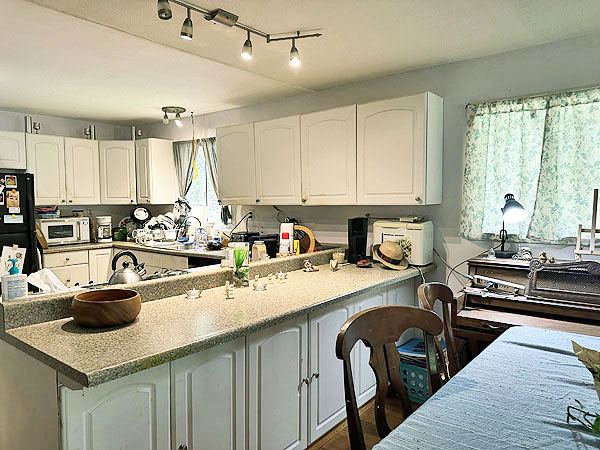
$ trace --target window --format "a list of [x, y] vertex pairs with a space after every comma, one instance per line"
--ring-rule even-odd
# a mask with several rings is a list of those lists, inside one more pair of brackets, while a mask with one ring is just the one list
[[513, 100], [507, 100], [468, 106], [462, 214], [461, 219], [461, 235], [470, 239], [488, 239], [498, 234], [502, 224], [501, 211], [504, 194], [511, 192], [530, 214], [526, 220], [517, 224], [507, 224], [506, 228], [512, 239], [552, 243], [566, 243], [576, 236], [579, 222], [588, 227], [591, 221], [593, 189], [600, 186], [600, 89], [587, 90]]
[[196, 161], [197, 175], [193, 181], [186, 198], [189, 201], [192, 208], [191, 214], [199, 218], [204, 225], [208, 222], [216, 223], [220, 221], [220, 206], [213, 186], [207, 171], [204, 153], [201, 147], [199, 146], [196, 153]]

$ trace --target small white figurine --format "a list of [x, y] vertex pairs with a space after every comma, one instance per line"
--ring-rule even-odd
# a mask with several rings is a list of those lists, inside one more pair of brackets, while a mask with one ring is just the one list
[[287, 274], [282, 271], [280, 271], [277, 275], [277, 277], [278, 281], [283, 282], [287, 279]]
[[227, 282], [226, 280], [225, 289], [225, 298], [228, 299], [233, 299], [233, 287], [228, 280]]
[[259, 275], [255, 275], [253, 282], [253, 285], [256, 285], [259, 281]]
[[338, 260], [332, 259], [330, 261], [330, 267], [331, 271], [335, 272], [336, 271], [339, 269], [339, 264]]
[[274, 277], [273, 273], [269, 273], [267, 277], [267, 281], [270, 283], [274, 282], [273, 281], [273, 275]]

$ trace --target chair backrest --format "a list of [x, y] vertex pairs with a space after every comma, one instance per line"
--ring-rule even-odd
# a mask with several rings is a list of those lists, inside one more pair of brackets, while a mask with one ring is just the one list
[[351, 350], [359, 339], [370, 349], [370, 359], [369, 363], [375, 374], [376, 379], [375, 416], [377, 431], [381, 438], [385, 437], [391, 430], [387, 422], [385, 411], [385, 401], [390, 385], [393, 393], [401, 400], [402, 413], [405, 419], [412, 411], [412, 405], [402, 381], [399, 364], [400, 358], [395, 343], [407, 329], [414, 328], [423, 330], [424, 336], [427, 368], [429, 373], [430, 392], [434, 393], [440, 388], [441, 382], [438, 370], [434, 337], [441, 333], [443, 329], [442, 321], [434, 312], [409, 306], [379, 306], [357, 313], [345, 322], [337, 336], [336, 347], [336, 356], [343, 361], [345, 395], [348, 429], [352, 450], [366, 450], [354, 388], [350, 358]]
[[[444, 338], [446, 345], [446, 351], [448, 362], [448, 371], [449, 377], [453, 377], [460, 369], [460, 365], [458, 361], [458, 354], [453, 333], [452, 322], [452, 318], [457, 316], [457, 304], [452, 291], [445, 283], [435, 282], [422, 284], [419, 286], [417, 291], [420, 304], [423, 309], [434, 311], [435, 305], [438, 300], [442, 303], [442, 307], [444, 334]], [[438, 341], [436, 339], [440, 355], [443, 359], [443, 353]]]

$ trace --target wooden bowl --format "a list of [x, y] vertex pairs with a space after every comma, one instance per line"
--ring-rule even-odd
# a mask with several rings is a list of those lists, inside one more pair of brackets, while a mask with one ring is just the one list
[[72, 302], [71, 309], [72, 315], [76, 324], [86, 327], [108, 327], [120, 325], [132, 322], [138, 315], [141, 309], [141, 298], [138, 292], [134, 290], [122, 289], [102, 289], [81, 293], [75, 296]]

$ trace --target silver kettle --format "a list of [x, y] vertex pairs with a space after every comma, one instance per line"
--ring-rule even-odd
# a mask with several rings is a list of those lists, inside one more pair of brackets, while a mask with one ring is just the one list
[[[145, 274], [144, 263], [139, 264], [135, 255], [129, 251], [121, 251], [114, 256], [112, 260], [112, 267], [113, 273], [108, 282], [109, 285], [132, 283], [142, 281], [142, 276]], [[124, 256], [129, 256], [132, 260], [134, 269], [129, 268], [130, 263], [126, 261], [122, 263], [122, 268], [117, 271], [117, 261]]]

